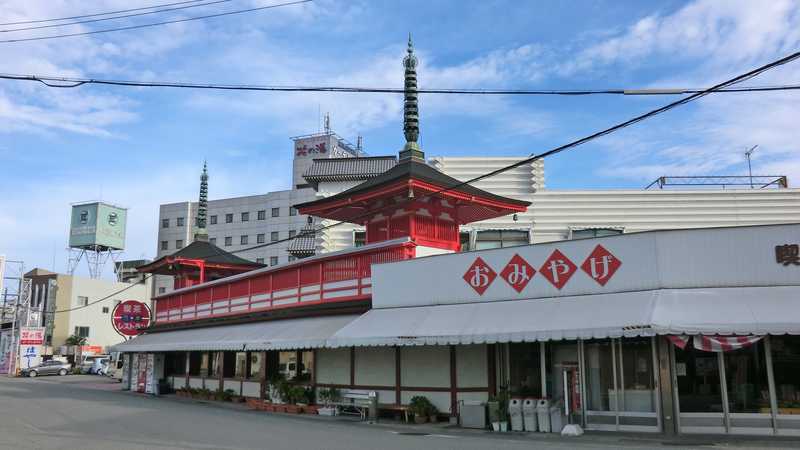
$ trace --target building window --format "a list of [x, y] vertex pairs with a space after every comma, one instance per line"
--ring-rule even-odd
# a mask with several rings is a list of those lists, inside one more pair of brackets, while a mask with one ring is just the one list
[[289, 238], [294, 238], [296, 235], [296, 230], [289, 230], [289, 235], [288, 233]]
[[164, 287], [159, 287], [158, 289], [158, 293], [161, 294], [167, 293], [166, 292], [166, 288]]
[[259, 379], [261, 372], [261, 352], [249, 352], [249, 365], [248, 378], [253, 379]]
[[167, 217], [166, 219], [162, 219], [162, 228], [169, 228], [169, 220]]
[[177, 240], [176, 241], [176, 249], [180, 249], [183, 248], [183, 240], [179, 240], [181, 239]]
[[288, 257], [288, 261], [291, 262], [295, 261], [297, 258], [293, 255], [289, 255]]
[[183, 227], [184, 225], [184, 219], [183, 217], [180, 217], [176, 218], [176, 226], [179, 227]]
[[216, 238], [214, 237], [210, 238], [209, 239], [210, 244], [215, 245], [216, 245]]
[[271, 256], [270, 259], [270, 266], [274, 266], [278, 264], [278, 257], [276, 256]]
[[309, 351], [305, 351], [299, 352], [301, 360], [297, 361], [298, 352], [294, 351], [283, 351], [279, 353], [279, 363], [278, 370], [287, 381], [298, 381], [296, 382], [310, 381], [312, 377], [314, 365], [313, 356], [313, 352]]
[[247, 245], [248, 243], [248, 235], [241, 235], [240, 238], [240, 244], [243, 245]]
[[256, 258], [256, 263], [260, 264], [264, 264], [264, 258]]
[[86, 296], [78, 296], [77, 299], [77, 306], [81, 307], [88, 306], [88, 297]]
[[109, 312], [109, 307], [102, 307], [102, 313], [104, 314], [108, 314]]
[[796, 407], [800, 401], [800, 379], [797, 375], [800, 371], [800, 337], [794, 336], [769, 336], [772, 349], [772, 362], [776, 388], [777, 406], [780, 408], [789, 408]]
[[353, 232], [353, 246], [356, 247], [360, 247], [366, 244], [366, 231], [357, 230]]
[[280, 208], [273, 208], [272, 207], [271, 212], [272, 217], [279, 217], [280, 213]]
[[88, 326], [75, 326], [74, 329], [74, 335], [80, 337], [84, 338], [88, 338], [90, 333], [89, 328]]
[[588, 228], [584, 229], [570, 229], [570, 239], [579, 239], [601, 237], [605, 236], [618, 235], [623, 233], [623, 230], [619, 228]]
[[298, 212], [294, 207], [290, 207], [289, 210], [289, 215], [292, 216], [296, 216]]
[[274, 242], [279, 240], [279, 232], [275, 231], [274, 231], [272, 232], [271, 233], [271, 241]]
[[266, 218], [266, 210], [259, 210], [257, 213], [257, 220], [265, 220]]
[[529, 244], [529, 235], [528, 231], [520, 230], [482, 230], [477, 232], [475, 250], [510, 247]]
[[168, 241], [161, 241], [161, 250], [168, 250]]
[[212, 225], [216, 225], [217, 223], [217, 215], [212, 215], [209, 217], [210, 221], [209, 223]]
[[228, 223], [232, 223], [233, 221], [233, 214], [231, 213], [225, 215], [225, 222]]
[[257, 243], [260, 244], [265, 243], [265, 234], [261, 233], [262, 234], [257, 234]]
[[241, 215], [241, 221], [244, 222], [248, 222], [249, 220], [249, 212], [242, 212]]
[[231, 246], [232, 244], [232, 237], [228, 236], [229, 237], [225, 237], [224, 241], [224, 245], [227, 247]]

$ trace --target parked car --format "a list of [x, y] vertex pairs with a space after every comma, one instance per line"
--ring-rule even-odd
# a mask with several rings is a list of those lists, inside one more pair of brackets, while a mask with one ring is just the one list
[[94, 361], [98, 359], [104, 359], [102, 358], [108, 359], [110, 355], [83, 355], [80, 363], [78, 366], [83, 374], [89, 373], [93, 373]]
[[67, 375], [70, 371], [72, 364], [61, 361], [52, 360], [43, 362], [39, 365], [21, 370], [21, 376], [36, 377], [40, 375], [58, 375], [62, 376]]
[[90, 374], [103, 375], [105, 370], [110, 362], [110, 357], [103, 358], [99, 358], [94, 360], [91, 367], [89, 371]]

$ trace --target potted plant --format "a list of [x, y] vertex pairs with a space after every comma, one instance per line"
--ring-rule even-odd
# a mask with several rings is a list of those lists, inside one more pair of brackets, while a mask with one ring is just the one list
[[326, 416], [332, 416], [336, 415], [337, 408], [333, 404], [340, 401], [341, 396], [339, 390], [335, 388], [324, 388], [319, 390], [319, 398], [324, 406], [318, 409], [318, 414]]
[[411, 398], [409, 404], [409, 408], [414, 416], [414, 423], [419, 424], [425, 423], [428, 419], [428, 414], [433, 406], [427, 398], [423, 396], [415, 396]]
[[499, 427], [501, 432], [508, 432], [509, 402], [510, 400], [508, 390], [504, 388], [500, 388], [500, 395], [498, 396], [499, 406]]
[[500, 403], [497, 398], [497, 397], [492, 396], [487, 403], [487, 409], [489, 418], [489, 422], [491, 423], [493, 431], [498, 432], [500, 431]]

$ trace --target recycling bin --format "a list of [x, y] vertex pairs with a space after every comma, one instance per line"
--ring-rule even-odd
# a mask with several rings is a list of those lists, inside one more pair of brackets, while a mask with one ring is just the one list
[[536, 408], [538, 423], [538, 432], [550, 432], [550, 403], [548, 399], [539, 399], [536, 404]]
[[509, 402], [509, 406], [508, 406], [512, 431], [524, 431], [523, 412], [523, 403], [522, 399], [518, 398], [512, 398]]
[[522, 405], [523, 412], [524, 430], [530, 432], [537, 432], [537, 414], [536, 407], [537, 399], [531, 398], [525, 398]]
[[550, 427], [550, 431], [554, 433], [560, 433], [565, 425], [565, 417], [564, 412], [559, 404], [554, 404], [549, 407]]

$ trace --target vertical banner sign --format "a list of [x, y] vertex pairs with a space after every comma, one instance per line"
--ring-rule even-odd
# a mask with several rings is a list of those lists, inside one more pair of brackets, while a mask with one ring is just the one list
[[136, 391], [143, 394], [146, 390], [148, 367], [147, 360], [148, 362], [147, 354], [138, 354], [137, 379], [137, 387]]

